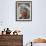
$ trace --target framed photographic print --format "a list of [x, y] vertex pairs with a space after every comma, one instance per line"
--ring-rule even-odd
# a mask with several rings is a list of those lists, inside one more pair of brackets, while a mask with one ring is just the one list
[[16, 1], [16, 21], [32, 21], [32, 1]]

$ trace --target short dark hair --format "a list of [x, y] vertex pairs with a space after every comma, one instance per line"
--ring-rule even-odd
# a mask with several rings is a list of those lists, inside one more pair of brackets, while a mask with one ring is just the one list
[[23, 10], [24, 12], [24, 9], [27, 13], [28, 9], [25, 7], [20, 7], [20, 11]]

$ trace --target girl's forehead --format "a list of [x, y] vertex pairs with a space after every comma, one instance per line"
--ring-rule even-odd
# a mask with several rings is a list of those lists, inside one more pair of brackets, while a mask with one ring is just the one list
[[21, 11], [27, 12], [27, 9], [25, 8], [20, 8], [20, 12]]

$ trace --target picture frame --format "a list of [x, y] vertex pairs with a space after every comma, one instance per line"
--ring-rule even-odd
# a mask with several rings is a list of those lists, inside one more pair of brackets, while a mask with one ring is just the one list
[[16, 1], [16, 21], [32, 21], [32, 1]]

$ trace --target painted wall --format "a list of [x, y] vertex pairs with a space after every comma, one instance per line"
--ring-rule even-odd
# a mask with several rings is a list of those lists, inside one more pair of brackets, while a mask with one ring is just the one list
[[[33, 5], [32, 5], [33, 15], [32, 16], [33, 16], [33, 18], [32, 17], [33, 21], [32, 21], [32, 30], [34, 34], [32, 34], [32, 38], [41, 37], [45, 38], [46, 37], [46, 0], [43, 1], [43, 0], [33, 0]], [[35, 35], [34, 35], [35, 34]]]

